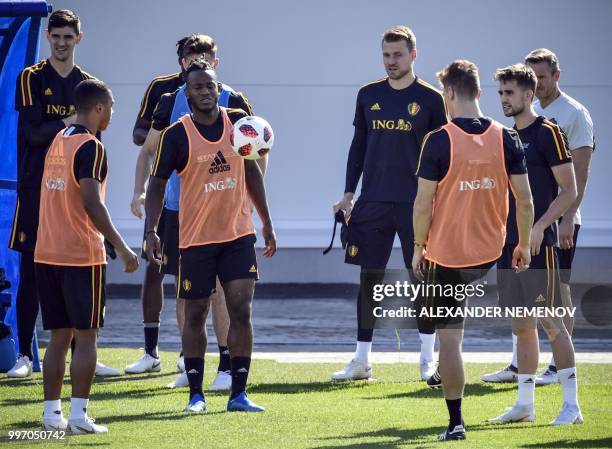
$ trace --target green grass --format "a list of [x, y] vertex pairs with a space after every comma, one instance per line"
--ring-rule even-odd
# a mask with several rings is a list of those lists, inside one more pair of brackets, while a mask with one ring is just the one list
[[[64, 443], [7, 442], [8, 430], [38, 429], [42, 408], [42, 379], [38, 373], [32, 379], [12, 380], [0, 377], [0, 446], [56, 447], [60, 444], [68, 444], [72, 447], [237, 449], [271, 448], [375, 448], [380, 449], [441, 447], [435, 438], [447, 424], [447, 414], [441, 391], [429, 391], [417, 379], [417, 366], [408, 364], [378, 365], [374, 368], [377, 381], [339, 384], [328, 382], [330, 371], [340, 368], [341, 364], [280, 364], [270, 361], [254, 360], [249, 390], [251, 398], [268, 409], [264, 414], [225, 413], [226, 394], [207, 394], [208, 411], [203, 415], [187, 415], [180, 411], [187, 401], [187, 389], [169, 390], [164, 386], [174, 379], [175, 354], [162, 353], [166, 369], [162, 373], [95, 380], [88, 412], [111, 431], [106, 435], [68, 436]], [[537, 421], [533, 423], [492, 426], [483, 421], [499, 414], [514, 402], [516, 394], [515, 386], [483, 384], [478, 380], [481, 374], [500, 367], [492, 364], [468, 364], [466, 368], [467, 384], [463, 408], [468, 434], [468, 441], [447, 443], [453, 447], [482, 448], [612, 448], [612, 380], [609, 365], [579, 365], [579, 395], [586, 423], [581, 426], [551, 427], [546, 424], [558, 414], [561, 403], [561, 388], [557, 385], [538, 388], [536, 392]], [[140, 355], [135, 349], [101, 349], [99, 358], [110, 366], [122, 367]], [[218, 358], [210, 357], [206, 367], [205, 386], [212, 380]], [[63, 398], [63, 414], [68, 415], [70, 388], [66, 377]]]

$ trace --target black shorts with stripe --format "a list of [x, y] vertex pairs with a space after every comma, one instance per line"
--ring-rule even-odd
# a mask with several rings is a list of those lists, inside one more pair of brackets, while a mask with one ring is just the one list
[[37, 232], [39, 220], [40, 194], [40, 190], [36, 189], [23, 189], [17, 191], [17, 203], [15, 209], [11, 234], [9, 240], [9, 248], [21, 252], [33, 252], [35, 248], [37, 236]]
[[[457, 310], [467, 308], [469, 294], [467, 286], [472, 283], [477, 281], [485, 276], [495, 262], [491, 262], [476, 266], [457, 268], [449, 268], [427, 260], [423, 271], [424, 279], [424, 285], [423, 294], [418, 296], [415, 300], [415, 309], [418, 318], [419, 328], [463, 328], [464, 317]], [[450, 294], [451, 290], [454, 294]], [[449, 312], [445, 317], [447, 311]]]
[[410, 269], [412, 260], [414, 244], [414, 236], [412, 220], [413, 212], [413, 203], [409, 202], [401, 203], [364, 201], [359, 199], [352, 210], [348, 225], [348, 239], [345, 257], [345, 263], [358, 265], [365, 269], [385, 269], [391, 254], [396, 233], [400, 240], [404, 262], [407, 269]]
[[180, 249], [179, 275], [178, 282], [179, 288], [178, 297], [184, 299], [201, 299], [208, 298], [216, 289], [216, 277], [223, 284], [230, 281], [241, 279], [259, 279], [256, 254], [254, 245], [256, 240], [255, 234], [250, 234], [232, 241], [191, 247]]
[[558, 254], [560, 275], [561, 282], [565, 284], [569, 284], [571, 279], [571, 274], [573, 259], [574, 259], [578, 236], [580, 228], [580, 225], [576, 224], [574, 226], [573, 244], [571, 248], [567, 249], [556, 248], [557, 254]]
[[103, 327], [105, 312], [105, 283], [106, 265], [84, 266], [77, 267], [36, 263], [35, 266], [44, 330], [71, 328], [83, 330]]
[[497, 275], [499, 306], [504, 307], [543, 307], [548, 308], [561, 305], [559, 285], [560, 281], [558, 266], [559, 266], [557, 253], [554, 247], [543, 244], [538, 255], [532, 256], [529, 268], [525, 272], [517, 273], [512, 266], [512, 257], [516, 244], [506, 244], [503, 249], [502, 254], [497, 263]]
[[178, 217], [180, 212], [167, 209], [164, 209], [164, 234], [161, 245], [162, 251], [162, 273], [167, 274], [178, 276], [179, 268], [179, 221]]

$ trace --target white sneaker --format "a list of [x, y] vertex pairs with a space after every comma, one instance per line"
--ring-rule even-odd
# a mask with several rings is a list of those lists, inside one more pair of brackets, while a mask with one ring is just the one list
[[68, 425], [71, 433], [76, 435], [83, 434], [97, 434], [108, 433], [108, 428], [105, 426], [95, 424], [95, 420], [87, 416], [83, 419], [68, 420]]
[[32, 361], [26, 356], [20, 354], [15, 364], [7, 373], [7, 377], [18, 378], [25, 378], [31, 376], [32, 372]]
[[[96, 363], [95, 376], [104, 377], [120, 376], [121, 374], [119, 370], [107, 366], [98, 361], [96, 361]], [[96, 432], [99, 433], [104, 433], [102, 432]]]
[[68, 421], [63, 417], [61, 413], [57, 417], [49, 418], [43, 417], [42, 426], [43, 430], [48, 431], [65, 431], [68, 426]]
[[437, 364], [437, 363], [432, 361], [430, 362], [422, 361], [420, 364], [420, 371], [421, 379], [426, 381], [427, 380], [436, 372]]
[[547, 385], [552, 384], [559, 383], [559, 380], [557, 372], [553, 371], [548, 368], [541, 374], [542, 375], [536, 376], [536, 385]]
[[352, 359], [344, 369], [333, 373], [331, 376], [332, 380], [352, 380], [367, 379], [371, 379], [372, 373], [372, 366], [356, 359]]
[[177, 362], [177, 368], [179, 373], [181, 373], [185, 372], [185, 367], [184, 356], [180, 356]]
[[231, 374], [223, 371], [219, 371], [216, 376], [213, 382], [208, 389], [210, 391], [227, 391], [231, 389], [232, 382], [232, 378]]
[[503, 423], [526, 422], [530, 422], [535, 421], [535, 413], [533, 405], [531, 406], [527, 406], [519, 405], [515, 404], [514, 406], [507, 409], [505, 413], [495, 418], [489, 419], [488, 422], [493, 423]]
[[560, 413], [549, 425], [562, 425], [581, 424], [585, 423], [579, 406], [564, 403]]
[[183, 372], [179, 374], [175, 381], [172, 382], [167, 385], [167, 388], [174, 389], [174, 388], [187, 387], [189, 386], [187, 374]]
[[145, 352], [138, 360], [131, 364], [125, 367], [125, 374], [139, 374], [149, 372], [161, 372], [161, 362], [159, 358], [156, 358]]
[[482, 381], [486, 382], [497, 383], [514, 383], [518, 382], [518, 370], [513, 370], [510, 364], [508, 366], [496, 372], [486, 374], [482, 376]]

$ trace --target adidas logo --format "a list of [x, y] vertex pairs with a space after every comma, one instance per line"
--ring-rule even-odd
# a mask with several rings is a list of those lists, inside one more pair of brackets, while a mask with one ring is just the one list
[[222, 173], [223, 172], [230, 171], [231, 167], [227, 162], [222, 152], [220, 150], [215, 156], [210, 168], [209, 171], [210, 174]]
[[229, 349], [227, 349], [223, 351], [222, 354], [223, 355], [228, 355], [230, 354]]
[[252, 265], [249, 271], [251, 273], [257, 273], [257, 269], [255, 265]]
[[45, 96], [49, 96], [53, 95], [52, 89], [48, 88], [44, 91], [44, 94]]
[[243, 367], [243, 368], [238, 369], [237, 372], [240, 373], [248, 373], [248, 370], [247, 369]]
[[574, 379], [576, 378], [576, 374], [574, 373], [573, 373], [567, 378], [570, 379]]
[[57, 410], [53, 412], [54, 414], [61, 415], [62, 413], [62, 411], [61, 410]]
[[375, 103], [375, 104], [371, 106], [370, 110], [374, 111], [378, 111], [382, 109], [381, 108], [379, 104], [380, 103]]
[[186, 373], [189, 374], [197, 374], [200, 372], [194, 369], [191, 369], [191, 370]]
[[536, 302], [544, 302], [546, 301], [545, 297], [541, 294], [537, 297]]
[[534, 382], [533, 378], [530, 378], [526, 380], [522, 383], [527, 384], [533, 384]]

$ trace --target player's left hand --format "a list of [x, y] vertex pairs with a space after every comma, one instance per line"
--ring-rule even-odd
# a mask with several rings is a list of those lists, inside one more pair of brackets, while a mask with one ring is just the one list
[[161, 244], [160, 239], [156, 232], [146, 232], [146, 247], [145, 251], [149, 261], [157, 266], [161, 266], [162, 262], [161, 257]]
[[559, 225], [559, 242], [561, 249], [569, 249], [573, 246], [574, 226], [574, 222], [573, 218], [565, 215]]
[[269, 224], [264, 224], [262, 230], [262, 234], [264, 238], [265, 246], [263, 253], [263, 257], [272, 257], [276, 252], [276, 237], [274, 229], [271, 223]]
[[530, 248], [531, 256], [535, 256], [539, 255], [541, 246], [543, 240], [544, 232], [544, 228], [536, 223], [533, 227], [531, 233]]
[[416, 278], [420, 281], [424, 280], [424, 275], [422, 270], [422, 266], [424, 258], [425, 250], [416, 246], [413, 253], [412, 266], [413, 272]]

